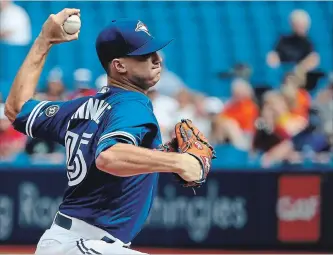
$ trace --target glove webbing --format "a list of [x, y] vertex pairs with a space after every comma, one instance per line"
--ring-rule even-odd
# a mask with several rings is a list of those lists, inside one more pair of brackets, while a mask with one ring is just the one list
[[[197, 139], [197, 140], [201, 142], [205, 145], [210, 149], [212, 150], [213, 156], [212, 158], [216, 158], [215, 151], [211, 145], [207, 142], [201, 139], [199, 135], [200, 134], [200, 130], [196, 135], [195, 132], [194, 128], [188, 125], [187, 120], [183, 119], [181, 121], [182, 123], [186, 123], [187, 127], [190, 129], [191, 129], [192, 132]], [[184, 139], [186, 137], [183, 130], [181, 130], [181, 132]]]

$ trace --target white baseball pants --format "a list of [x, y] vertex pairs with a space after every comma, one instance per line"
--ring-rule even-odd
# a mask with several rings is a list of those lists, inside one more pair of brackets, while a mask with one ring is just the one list
[[[69, 230], [59, 226], [57, 224], [53, 223], [50, 229], [49, 229], [43, 234], [38, 243], [35, 255], [73, 255], [94, 254], [92, 255], [101, 254], [105, 255], [128, 254], [145, 254], [125, 247], [129, 245], [127, 245], [118, 239], [115, 238], [103, 230], [77, 219], [60, 214], [71, 220], [71, 226]], [[111, 243], [101, 240], [103, 236], [105, 236], [114, 241]]]

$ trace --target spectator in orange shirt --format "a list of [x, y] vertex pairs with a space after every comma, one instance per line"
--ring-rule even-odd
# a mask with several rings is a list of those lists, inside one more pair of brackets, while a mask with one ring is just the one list
[[242, 150], [248, 150], [250, 143], [250, 138], [252, 137], [254, 130], [254, 125], [255, 121], [258, 116], [259, 111], [257, 106], [253, 99], [254, 94], [250, 84], [244, 80], [240, 79], [235, 79], [232, 84], [232, 97], [230, 101], [226, 104], [223, 110], [217, 120], [218, 130], [217, 139], [221, 142], [230, 141], [233, 145]]
[[283, 96], [285, 97], [292, 113], [299, 115], [303, 117], [308, 118], [309, 112], [311, 105], [311, 97], [308, 91], [300, 86], [301, 85], [301, 81], [299, 79], [296, 75], [292, 73], [288, 73], [285, 77], [284, 81], [281, 88]]
[[296, 106], [293, 110], [292, 108], [292, 112], [300, 115], [306, 117], [308, 117], [309, 112], [311, 104], [311, 97], [309, 93], [306, 89], [300, 88], [298, 88], [296, 98]]
[[260, 118], [256, 121], [256, 130], [253, 141], [253, 151], [258, 151], [263, 153], [262, 162], [262, 167], [268, 167], [273, 164], [281, 162], [285, 160], [294, 160], [298, 155], [295, 151], [293, 138], [302, 132], [307, 126], [307, 120], [302, 116], [292, 113], [290, 110], [286, 97], [277, 91], [267, 91], [263, 97], [263, 105]]

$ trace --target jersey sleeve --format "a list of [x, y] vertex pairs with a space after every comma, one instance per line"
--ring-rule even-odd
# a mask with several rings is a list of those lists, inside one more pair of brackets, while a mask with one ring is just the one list
[[103, 151], [109, 148], [118, 143], [123, 143], [132, 144], [136, 146], [145, 146], [156, 133], [157, 129], [157, 122], [153, 114], [151, 109], [142, 102], [123, 102], [113, 106], [108, 117], [105, 121], [105, 127], [98, 141], [97, 148], [95, 156], [96, 158]]
[[24, 104], [20, 112], [17, 116], [13, 124], [14, 128], [18, 131], [27, 135], [33, 138], [40, 138], [51, 141], [57, 142], [63, 144], [62, 138], [67, 129], [68, 119], [69, 121], [70, 112], [72, 101], [63, 102], [59, 102], [41, 101], [31, 99]]

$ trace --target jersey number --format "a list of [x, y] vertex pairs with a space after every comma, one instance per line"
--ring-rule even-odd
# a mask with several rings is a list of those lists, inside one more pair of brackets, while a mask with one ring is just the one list
[[74, 186], [82, 182], [85, 177], [87, 173], [87, 165], [85, 160], [81, 149], [80, 149], [82, 145], [87, 145], [89, 142], [89, 140], [92, 136], [92, 134], [83, 133], [81, 137], [77, 134], [70, 131], [67, 131], [65, 138], [66, 156], [67, 175], [69, 180], [68, 185], [70, 186]]

